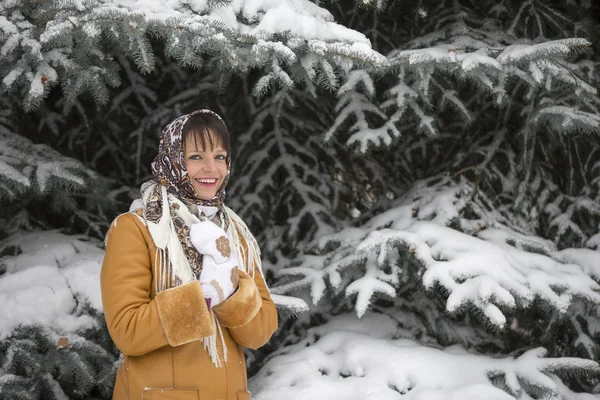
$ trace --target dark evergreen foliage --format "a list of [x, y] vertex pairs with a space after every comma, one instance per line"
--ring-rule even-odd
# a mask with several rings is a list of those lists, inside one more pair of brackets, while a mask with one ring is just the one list
[[[108, 37], [93, 40], [78, 34], [56, 37], [45, 46], [72, 46], [79, 55], [74, 69], [58, 69], [61, 87], [50, 79], [40, 95], [31, 96], [31, 83], [25, 74], [0, 89], [0, 155], [1, 237], [20, 229], [59, 229], [102, 237], [113, 216], [127, 209], [141, 182], [149, 178], [159, 130], [174, 117], [204, 106], [223, 114], [233, 135], [233, 174], [228, 203], [248, 222], [261, 245], [267, 278], [275, 293], [294, 294], [307, 300], [313, 310], [294, 319], [285, 318], [271, 344], [251, 356], [250, 372], [305, 338], [307, 330], [343, 313], [381, 312], [398, 320], [400, 333], [431, 347], [459, 344], [482, 355], [517, 355], [542, 345], [554, 357], [575, 356], [598, 361], [600, 357], [597, 302], [575, 294], [564, 311], [540, 296], [529, 303], [517, 297], [516, 307], [498, 305], [507, 322], [501, 328], [476, 306], [464, 304], [447, 312], [452, 291], [437, 281], [423, 290], [425, 267], [408, 242], [395, 238], [376, 248], [384, 253], [382, 264], [371, 263], [357, 248], [360, 241], [351, 235], [382, 231], [394, 223], [376, 224], [409, 203], [414, 220], [436, 220], [446, 212], [435, 200], [452, 191], [456, 214], [441, 224], [479, 239], [500, 225], [512, 233], [506, 243], [516, 249], [571, 263], [557, 254], [572, 247], [600, 251], [600, 101], [597, 91], [600, 81], [598, 6], [588, 1], [343, 1], [318, 2], [341, 24], [365, 34], [390, 63], [382, 65], [360, 62], [346, 75], [343, 62], [331, 54], [310, 63], [319, 66], [312, 75], [298, 62], [288, 64], [277, 50], [265, 48], [258, 61], [232, 65], [226, 62], [235, 50], [243, 60], [256, 37], [236, 37], [223, 26], [208, 26], [211, 35], [224, 32], [229, 44], [220, 48], [212, 41], [196, 52], [186, 52], [193, 32], [182, 32], [175, 47], [163, 33], [170, 27], [135, 25], [153, 35], [138, 34], [110, 37], [110, 23], [101, 27]], [[103, 327], [77, 341], [74, 349], [54, 350], [54, 333], [43, 327], [21, 327], [1, 343], [3, 381], [0, 392], [39, 399], [43, 390], [52, 390], [74, 398], [89, 395], [108, 398], [116, 359]], [[35, 77], [40, 63], [22, 55], [28, 51], [22, 45], [0, 61], [0, 74], [3, 78], [22, 61]], [[52, 20], [62, 2], [48, 2], [45, 14], [31, 1], [21, 11], [38, 21]], [[574, 390], [591, 392], [598, 381], [578, 372], [564, 379]], [[382, 289], [369, 293], [356, 284], [373, 264]], [[513, 57], [503, 51], [510, 45], [536, 46]], [[102, 74], [90, 74], [87, 66], [105, 65]], [[581, 271], [600, 283], [600, 277], [584, 265]], [[300, 56], [311, 53], [307, 44], [295, 48]], [[549, 284], [558, 296], [564, 294], [565, 286]], [[290, 37], [270, 37], [271, 44], [279, 40], [289, 45]], [[469, 326], [470, 335], [458, 335], [459, 327]], [[106, 59], [83, 49], [99, 48]], [[461, 285], [471, 276], [456, 278]]]
[[61, 335], [47, 327], [36, 325], [24, 325], [16, 328], [10, 336], [0, 342], [0, 399], [49, 400], [103, 398], [110, 398], [119, 361], [118, 352], [108, 335], [103, 316], [91, 309], [87, 311], [96, 318], [97, 326], [78, 333], [68, 334], [68, 345], [64, 347], [60, 345]]

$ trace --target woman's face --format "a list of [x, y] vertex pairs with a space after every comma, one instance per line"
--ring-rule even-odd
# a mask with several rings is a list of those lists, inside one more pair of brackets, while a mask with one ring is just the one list
[[[218, 190], [221, 186], [228, 172], [227, 163], [227, 153], [216, 136], [211, 131], [211, 138], [214, 145], [212, 148], [202, 148], [202, 142], [199, 140], [195, 140], [193, 135], [188, 135], [184, 148], [184, 155], [185, 165], [190, 179], [198, 197], [204, 200], [210, 200], [214, 198]], [[210, 140], [205, 140], [207, 147], [210, 147]]]

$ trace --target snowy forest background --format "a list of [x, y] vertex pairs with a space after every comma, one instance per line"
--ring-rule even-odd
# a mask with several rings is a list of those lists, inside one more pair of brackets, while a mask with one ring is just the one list
[[255, 399], [591, 399], [600, 397], [600, 102], [600, 7], [590, 0], [425, 1], [191, 0], [153, 1], [119, 0], [2, 0], [0, 10], [0, 399], [109, 399], [120, 355], [105, 331], [97, 279], [103, 255], [102, 240], [110, 222], [137, 197], [140, 183], [149, 178], [160, 129], [175, 117], [205, 106], [225, 117], [233, 136], [233, 173], [227, 204], [244, 217], [262, 246], [265, 274], [280, 313], [280, 328], [268, 345], [248, 355], [251, 390]]

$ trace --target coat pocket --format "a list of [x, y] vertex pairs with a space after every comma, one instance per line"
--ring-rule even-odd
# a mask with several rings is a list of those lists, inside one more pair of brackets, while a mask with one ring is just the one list
[[241, 390], [243, 391], [237, 391], [236, 396], [237, 394], [237, 400], [250, 400], [251, 396], [250, 392], [245, 390]]
[[148, 388], [143, 391], [142, 396], [142, 400], [200, 400], [199, 390], [196, 388]]

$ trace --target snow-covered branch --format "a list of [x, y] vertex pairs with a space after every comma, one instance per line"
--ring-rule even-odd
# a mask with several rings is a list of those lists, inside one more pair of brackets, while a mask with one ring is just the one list
[[[534, 300], [540, 300], [559, 312], [565, 312], [575, 297], [600, 305], [600, 285], [592, 278], [597, 278], [598, 271], [589, 265], [598, 257], [587, 260], [583, 252], [572, 250], [559, 252], [553, 244], [531, 234], [525, 234], [501, 223], [495, 216], [478, 207], [480, 218], [476, 220], [464, 220], [461, 215], [473, 187], [464, 181], [462, 185], [432, 185], [422, 181], [385, 212], [367, 221], [361, 227], [344, 229], [337, 233], [318, 238], [318, 249], [336, 248], [317, 256], [307, 256], [301, 265], [281, 270], [279, 274], [302, 277], [281, 287], [278, 291], [287, 292], [310, 286], [314, 304], [320, 300], [327, 285], [337, 292], [345, 289], [347, 297], [357, 293], [355, 308], [359, 317], [364, 314], [373, 296], [393, 297], [402, 284], [401, 276], [416, 266], [419, 270], [411, 273], [421, 277], [423, 286], [427, 289], [441, 288], [447, 294], [446, 309], [450, 314], [458, 314], [470, 308], [479, 312], [494, 326], [502, 327], [506, 324], [505, 310], [529, 307]], [[342, 288], [342, 274], [364, 270], [364, 276]], [[446, 226], [453, 223], [460, 223], [460, 231]]]
[[[73, 98], [88, 90], [100, 104], [108, 102], [107, 87], [119, 86], [118, 66], [110, 54], [105, 54], [101, 38], [107, 37], [135, 62], [141, 71], [148, 73], [154, 70], [155, 58], [150, 41], [150, 36], [164, 41], [166, 54], [184, 65], [200, 68], [208, 61], [222, 71], [246, 72], [253, 68], [264, 68], [267, 77], [271, 76], [290, 87], [292, 82], [283, 68], [291, 68], [295, 65], [301, 70], [306, 66], [304, 77], [310, 79], [316, 66], [319, 71], [338, 70], [335, 74], [363, 65], [378, 66], [387, 62], [384, 57], [371, 49], [369, 40], [362, 34], [335, 23], [330, 13], [307, 0], [270, 2], [261, 0], [223, 3], [175, 1], [165, 4], [158, 1], [109, 1], [99, 0], [68, 2], [53, 0], [28, 8], [21, 8], [18, 2], [4, 2], [0, 7], [0, 44], [3, 61], [0, 65], [0, 74], [4, 90], [15, 90], [20, 86], [25, 86], [28, 93], [24, 101], [25, 109], [33, 109], [47, 95], [51, 87], [60, 84], [68, 97]], [[319, 60], [319, 64], [300, 62], [309, 58]], [[265, 92], [260, 87], [257, 93]]]

